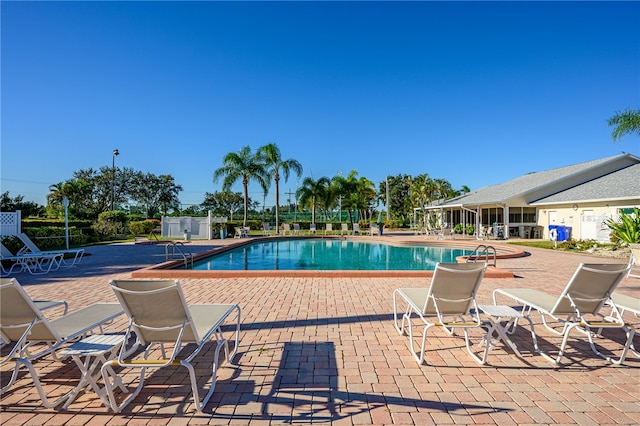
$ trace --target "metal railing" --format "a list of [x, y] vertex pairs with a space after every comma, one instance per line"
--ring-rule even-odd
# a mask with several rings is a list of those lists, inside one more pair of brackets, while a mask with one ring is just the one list
[[[473, 251], [467, 258], [467, 263], [475, 263], [479, 260], [484, 260], [486, 264], [496, 267], [496, 262], [497, 256], [496, 251], [494, 247], [481, 244], [476, 247]], [[490, 263], [490, 255], [493, 259], [493, 263]]]
[[165, 261], [170, 260], [170, 247], [171, 249], [171, 259], [176, 259], [176, 254], [183, 259], [185, 268], [193, 268], [193, 254], [186, 248], [182, 242], [171, 242], [165, 245]]

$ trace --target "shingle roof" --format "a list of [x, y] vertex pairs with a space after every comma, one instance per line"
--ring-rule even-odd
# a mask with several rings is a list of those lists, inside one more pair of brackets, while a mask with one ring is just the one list
[[[529, 193], [542, 190], [549, 186], [549, 192], [556, 185], [569, 178], [610, 163], [621, 162], [621, 168], [629, 166], [629, 160], [636, 164], [640, 163], [640, 158], [624, 153], [618, 155], [540, 172], [530, 173], [504, 183], [482, 188], [470, 193], [447, 201], [444, 206], [502, 204], [515, 198], [522, 197]], [[547, 194], [537, 194], [538, 196]]]
[[620, 170], [592, 180], [552, 195], [542, 198], [531, 203], [533, 205], [552, 204], [576, 202], [580, 201], [611, 200], [640, 198], [640, 164], [636, 164]]

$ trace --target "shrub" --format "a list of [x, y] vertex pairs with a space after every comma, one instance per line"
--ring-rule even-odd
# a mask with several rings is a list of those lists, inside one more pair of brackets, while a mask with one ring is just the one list
[[466, 234], [469, 235], [473, 235], [475, 231], [475, 229], [474, 225], [468, 225], [466, 228]]
[[463, 225], [459, 223], [454, 226], [454, 232], [457, 234], [462, 234], [463, 230]]
[[634, 208], [633, 214], [622, 213], [620, 217], [620, 221], [616, 221], [612, 219], [608, 219], [604, 223], [612, 232], [612, 242], [622, 241], [628, 244], [635, 244], [640, 243], [640, 209]]
[[126, 213], [122, 211], [108, 211], [100, 213], [97, 221], [92, 225], [92, 229], [98, 234], [104, 237], [120, 234], [123, 234], [125, 230], [125, 224], [127, 217]]
[[144, 220], [142, 221], [137, 221], [129, 222], [129, 231], [134, 235], [147, 235], [157, 226], [156, 221], [150, 220]]

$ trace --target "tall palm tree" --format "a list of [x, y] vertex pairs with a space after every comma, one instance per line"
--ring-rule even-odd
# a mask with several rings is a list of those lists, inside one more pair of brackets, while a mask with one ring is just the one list
[[302, 185], [297, 191], [296, 196], [299, 200], [299, 206], [310, 206], [312, 211], [312, 223], [316, 223], [316, 208], [318, 205], [323, 193], [326, 191], [330, 184], [330, 180], [326, 177], [322, 177], [316, 181], [312, 177], [308, 177], [303, 180]]
[[245, 146], [239, 151], [226, 154], [223, 158], [223, 166], [214, 171], [213, 180], [215, 184], [223, 176], [223, 191], [229, 191], [233, 185], [238, 179], [242, 180], [244, 194], [244, 213], [243, 226], [247, 227], [248, 209], [248, 186], [250, 181], [254, 180], [258, 182], [265, 193], [268, 192], [268, 186], [266, 178], [268, 174], [263, 161], [258, 156], [253, 154], [249, 146]]
[[629, 108], [625, 111], [616, 113], [614, 116], [609, 119], [608, 124], [610, 126], [616, 126], [612, 134], [612, 138], [614, 141], [619, 139], [626, 134], [632, 134], [634, 133], [638, 136], [640, 136], [640, 109], [634, 111]]
[[269, 180], [272, 176], [275, 183], [275, 228], [278, 229], [279, 223], [279, 185], [281, 177], [280, 172], [281, 171], [286, 183], [292, 171], [300, 178], [303, 169], [301, 164], [296, 159], [291, 159], [283, 160], [281, 154], [280, 150], [275, 143], [270, 143], [261, 147], [257, 151], [256, 155], [263, 163], [267, 171]]

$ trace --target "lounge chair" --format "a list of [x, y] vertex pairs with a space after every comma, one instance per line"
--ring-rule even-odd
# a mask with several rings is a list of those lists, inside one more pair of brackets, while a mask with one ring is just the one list
[[264, 223], [263, 224], [263, 234], [264, 236], [268, 236], [272, 234], [271, 233], [270, 224], [266, 222]]
[[316, 225], [315, 223], [311, 223], [309, 229], [309, 235], [314, 234], [315, 236], [317, 232]]
[[634, 248], [631, 248], [631, 254], [629, 262], [629, 264], [631, 267], [629, 271], [628, 276], [631, 277], [640, 278], [640, 270], [636, 273], [635, 270], [640, 268], [640, 248]]
[[293, 235], [299, 235], [300, 233], [300, 224], [296, 223], [294, 224], [293, 225]]
[[[24, 254], [49, 255], [62, 254], [62, 265], [72, 266], [81, 262], [84, 252], [84, 248], [63, 250], [48, 250], [44, 251], [38, 248], [38, 247], [25, 233], [21, 233], [16, 236], [25, 246], [16, 254], [20, 255]], [[65, 261], [65, 256], [69, 254], [73, 256], [69, 259]]]
[[353, 223], [353, 230], [352, 234], [355, 235], [357, 232], [357, 234], [361, 235], [360, 226], [359, 228], [359, 223]]
[[370, 226], [370, 232], [369, 232], [371, 236], [376, 235], [380, 235], [380, 230], [377, 224], [371, 223]]
[[101, 330], [102, 325], [114, 319], [123, 313], [121, 305], [113, 303], [97, 303], [50, 321], [45, 317], [21, 286], [16, 279], [5, 279], [0, 282], [0, 329], [3, 341], [13, 343], [13, 346], [6, 356], [0, 360], [0, 365], [14, 363], [11, 379], [1, 388], [2, 395], [11, 388], [15, 382], [21, 367], [27, 367], [44, 406], [48, 408], [52, 408], [69, 399], [72, 393], [77, 393], [77, 389], [60, 397], [52, 403], [47, 397], [42, 386], [37, 372], [32, 362], [51, 354], [56, 360], [56, 351], [67, 344], [77, 340], [97, 329]]
[[324, 235], [331, 234], [333, 234], [333, 230], [332, 225], [331, 223], [327, 223], [325, 226], [325, 228]]
[[[486, 265], [471, 263], [437, 263], [431, 283], [428, 288], [397, 288], [393, 293], [394, 325], [399, 334], [405, 334], [408, 328], [409, 344], [412, 353], [418, 364], [422, 364], [425, 356], [427, 333], [434, 326], [442, 327], [451, 335], [456, 328], [463, 328], [468, 352], [479, 362], [471, 348], [468, 332], [468, 328], [481, 328], [483, 324], [480, 318], [475, 296], [486, 269]], [[418, 318], [424, 325], [420, 349], [417, 353], [414, 347], [413, 324], [413, 318]], [[405, 310], [399, 318], [399, 302], [407, 305]], [[486, 353], [491, 345], [487, 344]]]
[[0, 260], [13, 262], [8, 271], [0, 262], [1, 271], [3, 276], [7, 276], [14, 272], [14, 268], [18, 267], [18, 272], [26, 270], [33, 275], [45, 274], [51, 271], [59, 268], [62, 263], [64, 255], [63, 253], [55, 252], [50, 253], [44, 252], [41, 254], [30, 253], [20, 254], [12, 254], [4, 245], [0, 243]]
[[[224, 348], [227, 363], [231, 362], [238, 349], [240, 328], [241, 310], [237, 304], [210, 304], [188, 305], [178, 281], [170, 280], [112, 280], [110, 284], [130, 320], [125, 337], [125, 342], [129, 342], [129, 336], [134, 332], [137, 340], [133, 345], [123, 344], [117, 359], [111, 360], [103, 365], [102, 370], [104, 381], [107, 385], [107, 392], [111, 410], [119, 412], [139, 394], [144, 384], [145, 372], [147, 368], [161, 368], [169, 366], [183, 366], [188, 369], [195, 404], [198, 411], [202, 411], [215, 389], [220, 350]], [[214, 351], [211, 383], [210, 388], [204, 398], [200, 400], [196, 373], [191, 362], [209, 340], [214, 340], [217, 344]], [[133, 393], [121, 404], [117, 404], [109, 376], [116, 366], [119, 367], [140, 369], [139, 384]], [[233, 352], [229, 353], [228, 341], [223, 335], [221, 326], [236, 311], [235, 341]], [[153, 345], [160, 345], [162, 358], [158, 359], [149, 359]], [[145, 347], [142, 355], [129, 360], [127, 356], [136, 347]], [[181, 350], [191, 348], [185, 359], [176, 359]], [[172, 354], [167, 358], [164, 350], [166, 345], [173, 345]]]
[[283, 235], [287, 235], [287, 232], [290, 236], [291, 234], [291, 228], [290, 224], [286, 223], [282, 224], [282, 229], [281, 234]]
[[[611, 297], [614, 305], [608, 304], [613, 309], [614, 307], [618, 309], [621, 315], [623, 315], [627, 312], [634, 315], [636, 318], [640, 318], [640, 299], [630, 296], [614, 292]], [[630, 348], [637, 357], [640, 357], [640, 354], [632, 342]], [[637, 329], [638, 323], [637, 321], [635, 324]]]
[[[620, 311], [611, 297], [616, 287], [628, 272], [629, 266], [625, 264], [580, 264], [560, 295], [556, 296], [531, 288], [509, 289], [497, 289], [493, 291], [494, 304], [497, 304], [497, 299], [499, 295], [505, 296], [522, 305], [524, 310], [530, 311], [534, 310], [539, 312], [546, 328], [552, 332], [563, 337], [559, 352], [556, 358], [540, 350], [541, 355], [556, 365], [560, 363], [571, 331], [575, 329], [587, 335], [592, 350], [598, 355], [615, 364], [620, 364], [624, 361], [627, 352], [632, 343], [634, 330], [623, 321]], [[597, 330], [606, 329], [620, 329], [626, 334], [627, 338], [620, 357], [615, 359], [600, 352], [594, 344], [593, 337]], [[601, 311], [605, 303], [612, 307], [611, 315], [605, 315]], [[550, 324], [550, 320], [557, 326], [562, 326], [560, 330]]]
[[346, 233], [348, 236], [350, 233], [350, 232], [348, 228], [348, 224], [344, 223], [341, 223], [341, 228], [340, 235], [342, 235]]

